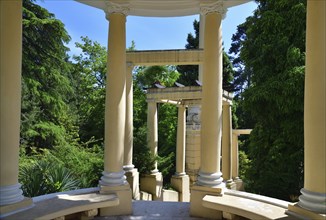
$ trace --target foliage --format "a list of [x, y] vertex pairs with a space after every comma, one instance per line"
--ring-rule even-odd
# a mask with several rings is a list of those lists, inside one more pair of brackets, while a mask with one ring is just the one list
[[137, 149], [138, 151], [134, 154], [133, 161], [134, 164], [137, 168], [140, 174], [150, 174], [152, 170], [156, 169], [155, 168], [155, 164], [158, 159], [158, 157], [152, 154], [150, 150], [145, 146], [146, 147], [138, 148]]
[[57, 147], [51, 150], [44, 149], [40, 151], [35, 149], [28, 155], [26, 155], [25, 149], [21, 147], [19, 180], [22, 185], [24, 195], [31, 197], [50, 193], [66, 191], [81, 188], [96, 187], [99, 179], [100, 179], [104, 164], [103, 163], [103, 150], [100, 148], [95, 146], [92, 148], [86, 148], [75, 146], [65, 146]]
[[56, 147], [52, 152], [53, 156], [63, 164], [63, 166], [70, 170], [74, 175], [79, 177], [80, 187], [83, 188], [94, 187], [98, 185], [98, 181], [102, 175], [104, 164], [104, 153], [103, 148], [95, 145], [91, 148], [79, 146], [73, 146], [68, 145], [64, 146]]
[[179, 74], [173, 66], [153, 66], [151, 67], [141, 67], [136, 70], [134, 76], [135, 81], [134, 82], [134, 164], [138, 169], [144, 173], [149, 173], [154, 168], [153, 166], [156, 159], [158, 162], [158, 168], [164, 177], [164, 183], [167, 184], [170, 182], [170, 177], [174, 174], [175, 158], [176, 134], [177, 113], [177, 109], [175, 106], [167, 104], [158, 104], [158, 156], [156, 157], [151, 154], [149, 149], [147, 146], [147, 111], [146, 92], [142, 89], [151, 87], [153, 83], [158, 81], [163, 85], [171, 87], [179, 76]]
[[[180, 74], [180, 77], [178, 78], [178, 82], [187, 86], [192, 86], [196, 85], [196, 80], [198, 80], [198, 65], [182, 65], [178, 66], [177, 65], [177, 70]], [[232, 83], [233, 77], [233, 67], [227, 54], [226, 54], [223, 49], [223, 89], [227, 91], [233, 91], [234, 87]], [[193, 25], [195, 33], [195, 36], [191, 33], [188, 34], [187, 39], [187, 43], [185, 46], [186, 49], [199, 49], [199, 28], [200, 22], [196, 20], [194, 20]]]
[[251, 167], [246, 176], [248, 181], [247, 190], [257, 193], [288, 200], [291, 195], [298, 195], [303, 185], [303, 103], [304, 81], [305, 35], [306, 1], [300, 0], [258, 0], [259, 5], [253, 16], [247, 18], [246, 22], [238, 27], [238, 32], [234, 37], [233, 50], [239, 73], [244, 74], [235, 79], [246, 79], [240, 86], [248, 87], [239, 99], [242, 109], [248, 117], [248, 121], [242, 121], [243, 125], [254, 122], [255, 126], [251, 135], [247, 153], [251, 162]]
[[[90, 147], [94, 144], [103, 144], [104, 126], [105, 96], [106, 75], [107, 55], [106, 48], [101, 46], [98, 42], [94, 42], [87, 37], [81, 37], [82, 43], [76, 43], [76, 47], [82, 50], [82, 54], [73, 56], [74, 62], [73, 66], [72, 83], [75, 91], [73, 99], [75, 107], [76, 113], [78, 115], [79, 133], [81, 141], [90, 143]], [[92, 143], [88, 141], [92, 139]]]
[[[181, 72], [178, 82], [187, 86], [192, 86], [196, 85], [196, 80], [198, 80], [198, 65], [179, 65], [177, 66], [177, 70], [180, 74]], [[188, 34], [187, 39], [187, 43], [185, 46], [186, 49], [199, 49], [199, 21], [195, 20], [194, 19], [193, 25], [195, 33], [195, 36], [191, 33]]]
[[179, 76], [179, 74], [176, 70], [176, 66], [151, 66], [143, 68], [139, 68], [136, 75], [136, 79], [140, 87], [143, 87], [148, 88], [152, 87], [155, 82], [159, 82], [164, 86], [172, 86]]
[[247, 155], [243, 150], [239, 150], [238, 154], [239, 162], [239, 178], [242, 179], [244, 182], [248, 182], [246, 181], [247, 177], [247, 173], [251, 166], [251, 162]]
[[67, 141], [74, 140], [78, 138], [75, 125], [74, 117], [71, 113], [69, 103], [69, 96], [73, 91], [69, 81], [70, 67], [66, 53], [69, 49], [64, 45], [71, 39], [64, 28], [63, 23], [55, 18], [54, 15], [38, 5], [34, 4], [32, 0], [23, 0], [23, 46], [22, 69], [22, 107], [21, 140], [23, 145], [28, 147], [49, 148], [67, 143]]
[[80, 182], [76, 175], [71, 171], [69, 169], [65, 168], [63, 163], [62, 163], [47, 150], [44, 150], [41, 154], [36, 152], [35, 151], [35, 155], [27, 157], [25, 156], [23, 150], [21, 153], [21, 160], [19, 174], [19, 182], [22, 183], [22, 188], [24, 196], [32, 197], [52, 193], [72, 190], [76, 189], [80, 187]]

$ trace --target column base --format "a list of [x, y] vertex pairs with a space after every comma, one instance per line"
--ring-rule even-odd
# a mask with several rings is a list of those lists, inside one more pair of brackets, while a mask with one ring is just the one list
[[34, 206], [33, 201], [31, 198], [26, 198], [26, 196], [23, 200], [16, 203], [11, 204], [7, 205], [0, 206], [0, 218], [23, 211], [33, 207]]
[[288, 205], [288, 209], [286, 212], [287, 215], [294, 217], [297, 219], [308, 219], [321, 220], [325, 220], [326, 216], [326, 215], [322, 214], [319, 214], [305, 209], [301, 207], [297, 204], [293, 205]]
[[326, 194], [324, 193], [318, 193], [307, 190], [303, 188], [300, 192], [303, 194], [300, 197], [299, 195], [299, 200], [298, 205], [303, 208], [310, 211], [323, 214], [326, 214]]
[[[191, 188], [190, 205], [190, 216], [195, 217], [197, 217], [209, 219], [222, 219], [222, 215], [223, 215], [222, 211], [219, 211], [207, 208], [202, 205], [202, 201], [203, 197], [207, 195], [222, 196], [223, 194], [223, 189], [226, 186], [222, 187], [216, 188], [201, 186], [196, 185]], [[221, 186], [223, 185], [222, 183]]]
[[100, 186], [100, 194], [113, 194], [113, 193], [117, 195], [119, 199], [119, 205], [117, 206], [104, 208], [100, 208], [100, 216], [108, 216], [127, 215], [131, 215], [132, 213], [132, 193], [129, 185], [128, 183], [120, 186]]
[[190, 183], [189, 176], [187, 175], [173, 175], [171, 179], [171, 184], [174, 189], [179, 193], [179, 202], [189, 202], [190, 200]]
[[23, 192], [21, 189], [21, 185], [20, 183], [16, 183], [18, 184], [4, 186], [0, 186], [0, 196], [1, 194], [0, 201], [0, 206], [5, 206], [10, 204], [14, 204], [19, 202], [23, 200], [24, 199]]
[[140, 178], [140, 190], [148, 193], [152, 194], [152, 199], [155, 200], [161, 200], [163, 184], [163, 178], [162, 173], [158, 172], [157, 173], [149, 174], [143, 174]]
[[236, 182], [235, 182], [231, 179], [229, 180], [228, 180], [225, 182], [226, 188], [233, 190], [237, 190], [237, 186]]
[[126, 171], [125, 176], [126, 174], [127, 181], [129, 184], [131, 188], [132, 192], [132, 197], [133, 199], [138, 200], [140, 199], [139, 184], [139, 173], [137, 169], [135, 167], [134, 169]]
[[202, 186], [211, 187], [219, 187], [219, 186], [223, 181], [222, 174], [221, 172], [215, 173], [205, 173], [201, 171], [199, 171], [199, 174], [197, 184]]
[[103, 171], [102, 174], [103, 174], [99, 182], [99, 185], [102, 186], [111, 186], [111, 187], [124, 185], [127, 183], [125, 173], [125, 171], [121, 170], [123, 171], [117, 172], [111, 172]]

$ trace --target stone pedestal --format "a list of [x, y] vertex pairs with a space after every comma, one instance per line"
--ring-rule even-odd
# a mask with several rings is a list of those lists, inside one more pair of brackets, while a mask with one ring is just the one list
[[155, 200], [161, 200], [161, 197], [163, 185], [163, 177], [161, 173], [159, 172], [151, 174], [145, 174], [140, 177], [140, 190], [148, 193], [152, 194], [152, 199]]
[[152, 198], [152, 194], [142, 191], [140, 191], [140, 200], [148, 201], [152, 201], [153, 199]]
[[235, 182], [231, 179], [232, 180], [227, 180], [226, 183], [226, 188], [233, 190], [237, 190], [237, 186], [236, 182]]
[[25, 210], [34, 206], [33, 201], [31, 198], [27, 198], [25, 197], [22, 201], [15, 203], [7, 205], [1, 206], [0, 207], [0, 219], [10, 214], [10, 213], [17, 212]]
[[137, 169], [134, 169], [126, 171], [125, 175], [132, 191], [132, 197], [134, 200], [138, 200], [140, 199], [139, 184], [139, 173]]
[[222, 188], [214, 188], [202, 186], [194, 185], [191, 189], [190, 211], [190, 216], [195, 217], [197, 217], [209, 219], [222, 219], [222, 213], [223, 212], [212, 209], [207, 208], [202, 205], [202, 201], [203, 197], [207, 195], [220, 196], [222, 195]]
[[301, 207], [297, 204], [293, 205], [289, 205], [287, 210], [286, 213], [287, 214], [296, 218], [301, 219], [306, 219], [321, 220], [325, 220], [325, 216], [322, 215], [312, 211], [305, 209]]
[[244, 182], [241, 180], [243, 179], [241, 179], [237, 177], [237, 178], [234, 179], [234, 181], [236, 185], [236, 190], [241, 191], [245, 191], [244, 188]]
[[120, 205], [111, 207], [103, 208], [100, 209], [100, 216], [108, 216], [127, 215], [131, 215], [132, 213], [132, 192], [128, 183], [127, 184], [119, 186], [100, 186], [100, 194], [115, 194], [118, 196], [119, 200], [119, 204]]
[[181, 194], [176, 191], [172, 190], [163, 189], [162, 192], [161, 201], [166, 202], [178, 202], [179, 200], [179, 194]]
[[173, 175], [171, 179], [171, 184], [174, 189], [178, 192], [179, 192], [179, 202], [189, 202], [190, 200], [190, 191], [189, 184], [190, 186], [189, 176], [187, 175], [177, 176], [179, 175]]

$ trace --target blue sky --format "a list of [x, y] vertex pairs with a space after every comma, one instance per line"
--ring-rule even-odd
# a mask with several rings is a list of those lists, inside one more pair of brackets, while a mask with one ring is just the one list
[[[191, 16], [168, 18], [155, 18], [128, 16], [126, 25], [127, 31], [127, 47], [131, 45], [131, 40], [135, 41], [137, 51], [138, 50], [173, 49], [184, 49], [188, 32], [193, 34], [193, 23], [194, 19], [199, 20], [199, 16]], [[102, 10], [88, 6], [72, 0], [36, 0], [38, 4], [55, 14], [56, 18], [60, 20], [64, 23], [67, 30], [72, 39], [68, 46], [71, 48], [70, 54], [77, 54], [81, 52], [74, 48], [75, 42], [80, 42], [80, 36], [88, 36], [91, 40], [99, 42], [102, 46], [107, 46], [108, 30], [108, 22], [105, 17], [105, 14]], [[257, 5], [253, 1], [245, 4], [228, 9], [227, 17], [223, 20], [222, 27], [224, 46], [227, 52], [231, 42], [231, 37], [236, 31], [237, 26], [245, 21], [246, 17], [251, 16]]]

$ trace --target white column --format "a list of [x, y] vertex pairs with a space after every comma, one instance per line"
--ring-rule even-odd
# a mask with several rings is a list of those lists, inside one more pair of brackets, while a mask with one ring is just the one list
[[105, 186], [117, 186], [126, 184], [126, 180], [125, 173], [123, 169], [124, 155], [125, 127], [126, 105], [126, 30], [125, 26], [126, 20], [126, 15], [121, 12], [108, 12], [107, 17], [109, 21], [108, 55], [108, 71], [107, 76], [106, 97], [105, 120], [105, 138], [104, 161], [104, 171], [100, 181], [100, 185]]
[[325, 170], [326, 164], [326, 142], [325, 138], [326, 130], [326, 113], [325, 109], [326, 103], [326, 80], [325, 82], [326, 72], [325, 64], [326, 56], [326, 46], [325, 42], [326, 36], [326, 1], [317, 1], [307, 0], [307, 18], [306, 41], [306, 62], [305, 85], [304, 121], [304, 187], [301, 191], [302, 194], [299, 198], [299, 205], [303, 208], [316, 212], [326, 214], [326, 174]]
[[22, 201], [24, 198], [18, 182], [19, 146], [20, 136], [20, 122], [21, 100], [21, 70], [22, 48], [22, 1], [0, 1], [0, 25], [1, 29], [0, 34], [0, 206], [4, 206]]
[[178, 119], [177, 136], [176, 163], [176, 175], [185, 175], [185, 153], [186, 125], [186, 109], [184, 105], [182, 105], [178, 107]]
[[223, 178], [226, 180], [232, 180], [232, 162], [233, 158], [232, 149], [232, 121], [231, 106], [229, 103], [223, 105], [223, 109], [222, 134], [222, 168]]
[[[158, 130], [157, 117], [158, 119], [157, 112], [157, 103], [155, 102], [148, 102], [147, 124], [148, 130], [147, 137], [148, 145], [153, 155], [157, 156], [158, 144]], [[152, 173], [157, 173], [158, 171], [157, 167], [157, 163], [156, 161], [154, 170], [152, 170]]]
[[[201, 166], [197, 184], [199, 185], [213, 187], [220, 185], [223, 180], [220, 168], [221, 142], [222, 110], [222, 32], [221, 27], [222, 15], [225, 10], [223, 7], [219, 7], [212, 12], [210, 7], [203, 7], [202, 11], [205, 15], [204, 50], [203, 73], [202, 101], [201, 120], [202, 123], [201, 128]], [[215, 11], [215, 10], [219, 10], [219, 12]]]
[[130, 63], [127, 63], [126, 72], [126, 109], [125, 130], [124, 151], [124, 170], [127, 171], [134, 169], [134, 166], [132, 162], [133, 154], [133, 86], [132, 71], [134, 66]]

